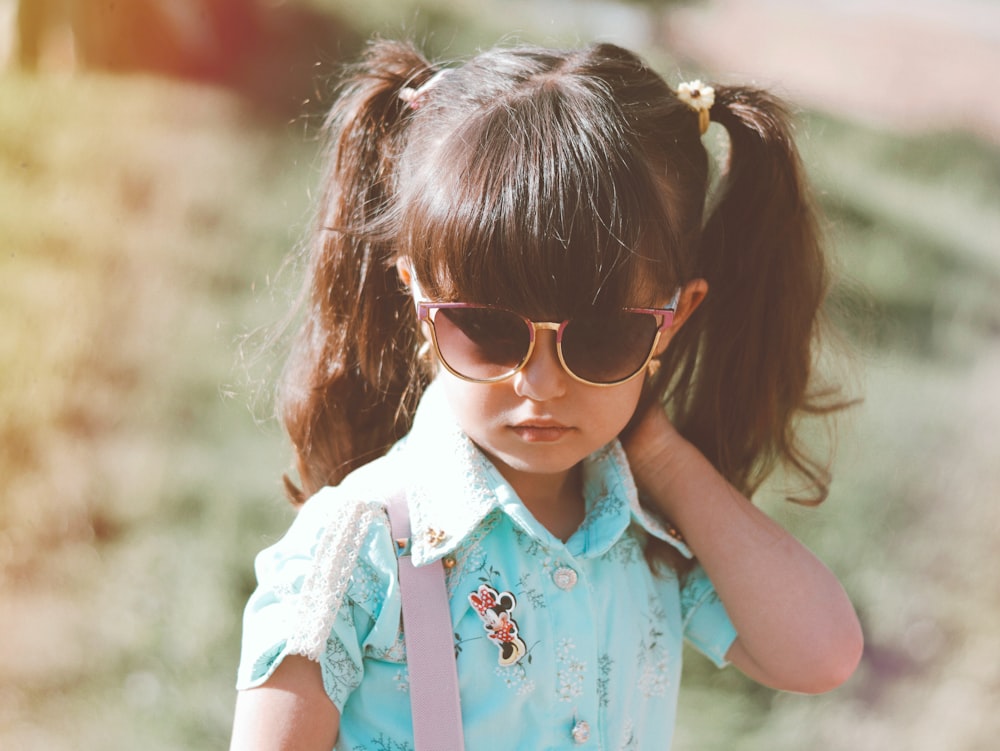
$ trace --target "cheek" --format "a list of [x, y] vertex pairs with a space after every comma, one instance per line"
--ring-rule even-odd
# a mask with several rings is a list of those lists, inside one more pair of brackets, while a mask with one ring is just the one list
[[644, 379], [638, 378], [623, 385], [606, 389], [600, 389], [593, 396], [587, 410], [595, 422], [599, 422], [602, 431], [608, 434], [608, 440], [618, 435], [631, 419], [638, 405], [642, 391]]
[[452, 375], [441, 367], [435, 379], [441, 382], [448, 403], [456, 419], [466, 433], [474, 433], [477, 427], [487, 422], [490, 415], [497, 411], [494, 394], [497, 387], [466, 382]]
[[[620, 386], [602, 388], [571, 383], [568, 392], [561, 397], [558, 409], [563, 417], [583, 427], [593, 440], [603, 443], [614, 439], [628, 423], [636, 410], [642, 393], [644, 378], [640, 377]], [[435, 379], [440, 381], [453, 414], [465, 433], [474, 438], [480, 437], [511, 409], [516, 408], [521, 401], [507, 382], [490, 385], [474, 384], [461, 380], [442, 368]]]

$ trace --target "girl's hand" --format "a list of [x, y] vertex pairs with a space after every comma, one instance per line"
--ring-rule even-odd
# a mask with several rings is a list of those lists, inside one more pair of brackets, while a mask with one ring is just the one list
[[663, 407], [655, 403], [648, 406], [638, 421], [634, 422], [627, 435], [622, 436], [622, 442], [636, 486], [644, 498], [653, 502], [660, 513], [672, 522], [676, 522], [674, 505], [683, 501], [685, 495], [666, 491], [682, 481], [686, 468], [699, 468], [702, 462], [708, 464], [702, 453], [684, 438], [674, 426]]
[[672, 519], [669, 509], [671, 498], [656, 493], [655, 487], [665, 481], [664, 474], [679, 471], [674, 460], [685, 448], [694, 449], [676, 429], [663, 408], [657, 402], [646, 407], [642, 415], [630, 428], [629, 432], [621, 438], [636, 485], [642, 494], [649, 497], [666, 517]]
[[854, 609], [836, 577], [803, 545], [749, 501], [723, 478], [705, 457], [672, 426], [663, 409], [651, 406], [623, 442], [638, 488], [677, 527], [713, 583], [739, 635], [726, 657], [749, 677], [774, 688], [807, 693], [823, 692], [843, 683], [853, 672], [861, 656], [863, 638]]

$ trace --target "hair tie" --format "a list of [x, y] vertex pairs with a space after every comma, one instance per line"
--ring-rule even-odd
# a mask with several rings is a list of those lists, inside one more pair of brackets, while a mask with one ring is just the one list
[[704, 85], [699, 79], [682, 83], [678, 86], [677, 93], [678, 98], [692, 110], [698, 114], [700, 131], [702, 135], [707, 131], [710, 121], [710, 112], [715, 100], [715, 92], [713, 87]]
[[432, 76], [419, 87], [405, 87], [401, 88], [398, 94], [399, 98], [407, 104], [413, 110], [419, 109], [422, 103], [422, 99], [446, 74], [450, 73], [450, 69], [441, 69]]

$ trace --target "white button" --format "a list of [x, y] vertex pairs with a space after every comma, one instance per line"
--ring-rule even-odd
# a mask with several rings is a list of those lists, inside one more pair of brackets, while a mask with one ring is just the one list
[[566, 567], [559, 567], [553, 574], [553, 580], [557, 587], [563, 590], [569, 590], [573, 588], [577, 582], [578, 578], [577, 574], [572, 568]]
[[581, 720], [576, 722], [572, 729], [571, 734], [575, 743], [580, 744], [584, 744], [589, 740], [590, 734], [589, 724], [585, 721]]

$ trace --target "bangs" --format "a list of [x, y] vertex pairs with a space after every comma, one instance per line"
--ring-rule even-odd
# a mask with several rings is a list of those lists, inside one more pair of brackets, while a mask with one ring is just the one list
[[438, 137], [402, 194], [404, 252], [411, 257], [417, 278], [432, 298], [494, 304], [546, 320], [562, 320], [593, 306], [604, 309], [650, 304], [673, 288], [680, 278], [668, 249], [679, 240], [667, 212], [663, 185], [654, 179], [637, 139], [622, 128], [623, 117], [610, 97], [593, 83], [570, 86], [544, 77], [505, 100], [478, 110], [444, 138]]

